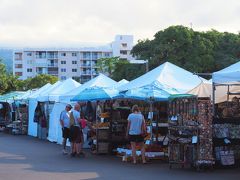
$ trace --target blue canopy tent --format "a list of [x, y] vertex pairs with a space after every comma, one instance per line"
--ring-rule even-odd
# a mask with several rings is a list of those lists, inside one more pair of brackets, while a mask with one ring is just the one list
[[175, 89], [165, 85], [163, 85], [155, 81], [155, 82], [152, 83], [138, 88], [131, 89], [125, 92], [124, 95], [125, 98], [135, 99], [139, 100], [150, 101], [168, 101], [169, 96], [172, 94], [179, 94], [179, 92]]
[[119, 93], [119, 91], [113, 88], [110, 88], [96, 87], [97, 86], [93, 87], [87, 88], [82, 91], [77, 95], [72, 98], [71, 101], [90, 101], [105, 100], [109, 100], [118, 98], [122, 98], [123, 96], [123, 95]]

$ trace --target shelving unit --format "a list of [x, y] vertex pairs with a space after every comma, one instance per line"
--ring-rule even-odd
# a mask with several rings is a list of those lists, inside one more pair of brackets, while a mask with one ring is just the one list
[[214, 120], [213, 132], [214, 131], [213, 137], [213, 141], [214, 153], [216, 160], [218, 166], [233, 166], [238, 167], [240, 164], [240, 117], [236, 117], [230, 118], [231, 117], [221, 118], [215, 117]]
[[195, 96], [191, 96], [193, 97], [183, 98], [179, 97], [174, 99], [169, 102], [169, 125], [168, 129], [169, 147], [169, 168], [171, 168], [175, 165], [180, 165], [183, 169], [186, 165], [191, 166], [195, 166], [198, 156], [199, 142], [198, 144], [199, 132], [199, 125], [197, 122], [197, 100]]

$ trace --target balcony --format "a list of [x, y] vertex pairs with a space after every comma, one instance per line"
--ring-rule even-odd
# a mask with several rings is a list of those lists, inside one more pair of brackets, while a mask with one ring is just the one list
[[87, 76], [91, 76], [91, 72], [83, 71], [82, 71], [81, 75]]
[[48, 63], [48, 67], [58, 67], [58, 64], [56, 63]]
[[89, 63], [81, 63], [81, 66], [84, 67], [91, 67], [91, 64]]
[[58, 71], [48, 71], [48, 73], [49, 75], [58, 76]]

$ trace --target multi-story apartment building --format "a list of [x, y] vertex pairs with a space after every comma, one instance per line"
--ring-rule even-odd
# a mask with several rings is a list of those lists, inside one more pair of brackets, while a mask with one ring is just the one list
[[118, 56], [122, 59], [132, 60], [134, 58], [129, 54], [133, 46], [133, 36], [129, 35], [117, 35], [112, 43], [100, 47], [76, 48], [75, 49], [71, 48], [27, 48], [20, 50], [14, 51], [13, 62], [13, 71], [14, 75], [19, 76], [19, 79], [25, 79], [33, 77], [39, 74], [47, 74], [57, 76], [60, 80], [64, 80], [68, 78], [72, 78], [78, 80], [83, 83], [98, 75], [96, 65], [98, 59], [108, 57], [114, 57]]

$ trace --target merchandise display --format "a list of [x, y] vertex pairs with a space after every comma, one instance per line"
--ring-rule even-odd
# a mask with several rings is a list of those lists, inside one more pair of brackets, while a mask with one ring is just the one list
[[212, 125], [212, 105], [210, 99], [198, 99], [198, 117], [197, 121], [199, 124], [199, 136], [198, 155], [198, 159], [196, 163], [197, 166], [211, 166], [216, 163], [215, 162], [213, 156], [213, 152]]
[[197, 157], [198, 144], [199, 134], [199, 124], [197, 121], [197, 98], [194, 96], [186, 98], [182, 97], [173, 99], [169, 103], [169, 128], [168, 132], [169, 144], [169, 166], [171, 169], [174, 164], [178, 164], [184, 167], [187, 165], [193, 166], [198, 158]]

